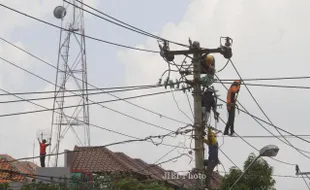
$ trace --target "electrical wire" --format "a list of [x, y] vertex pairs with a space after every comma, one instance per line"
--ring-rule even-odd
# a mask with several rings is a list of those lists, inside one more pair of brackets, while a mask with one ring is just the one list
[[[237, 101], [242, 108], [246, 111], [245, 113], [249, 114], [255, 121], [267, 131], [271, 134], [274, 135], [274, 134], [258, 121], [257, 122], [257, 118], [259, 120], [257, 117], [253, 117], [253, 115], [249, 113], [243, 105], [237, 100]], [[289, 146], [290, 146], [296, 150], [301, 154], [306, 157], [310, 159], [310, 157], [304, 154], [303, 152], [307, 152], [306, 151], [299, 149], [294, 146], [289, 142], [286, 142], [281, 139], [282, 138], [276, 138], [278, 139], [285, 144]], [[226, 103], [226, 104], [228, 103], [222, 100], [223, 99], [217, 98], [220, 100]], [[222, 85], [228, 90], [226, 86], [223, 83]], [[217, 80], [221, 81], [217, 75], [214, 75], [219, 79]], [[270, 122], [269, 124], [274, 127], [274, 125]], [[297, 138], [302, 139], [306, 141], [308, 141], [300, 137]], [[236, 108], [240, 111], [242, 110], [237, 107]], [[287, 141], [288, 141], [284, 136], [283, 138]], [[281, 129], [277, 127], [276, 130], [280, 129], [281, 131]], [[280, 133], [281, 137], [283, 134]], [[289, 134], [293, 135], [292, 133]], [[296, 134], [295, 136], [297, 137]]]
[[145, 52], [152, 53], [159, 53], [159, 51], [145, 49], [132, 47], [130, 46], [116, 43], [104, 40], [93, 37], [79, 33], [76, 32], [69, 29], [64, 28], [51, 23], [25, 13], [12, 8], [2, 4], [0, 4], [0, 6], [1, 6], [14, 12], [32, 19], [47, 25], [60, 29], [66, 31], [71, 32], [80, 36], [86, 37], [86, 38], [90, 39], [104, 43], [111, 45], [116, 46], [133, 50]]
[[185, 93], [188, 101], [189, 107], [193, 117], [194, 119], [194, 114], [191, 103], [189, 99], [188, 93], [187, 92]]
[[[309, 141], [294, 134], [275, 125], [268, 122], [250, 113], [248, 113], [248, 112], [237, 107], [235, 108], [242, 112], [262, 122], [275, 128], [279, 129], [279, 130], [291, 135], [292, 136], [293, 136], [305, 142], [310, 143], [310, 141]], [[217, 98], [221, 101], [225, 103], [227, 103], [227, 102], [221, 99], [221, 98]], [[241, 105], [240, 102], [239, 104]]]
[[302, 178], [306, 185], [309, 190], [310, 190], [310, 187], [304, 177], [302, 175]]
[[[75, 0], [78, 2], [84, 6], [85, 6], [113, 20], [110, 20], [94, 13], [84, 9], [82, 8], [65, 0], [63, 1], [75, 7], [88, 13], [101, 19], [116, 25], [141, 34], [146, 36], [149, 37], [175, 44], [181, 46], [185, 47], [189, 47], [189, 45], [187, 45], [176, 42], [171, 41], [160, 37], [145, 31], [127, 23], [120, 20], [116, 18], [90, 6], [78, 0]], [[119, 24], [120, 22], [122, 24]], [[111, 21], [114, 20], [116, 21]], [[118, 21], [119, 23], [117, 23]]]
[[[140, 138], [129, 135], [127, 135], [123, 133], [112, 130], [107, 128], [101, 127], [101, 126], [89, 123], [90, 126], [104, 130], [114, 133], [124, 136], [135, 139], [138, 139], [139, 141]], [[84, 121], [76, 119], [76, 118], [69, 116], [68, 116], [64, 114], [64, 116], [65, 116], [79, 122], [85, 123]], [[174, 145], [170, 145], [161, 143], [159, 143], [166, 146], [175, 147]], [[45, 106], [42, 106], [35, 103], [32, 103], [30, 100], [29, 103], [38, 105], [38, 106], [43, 107]], [[13, 95], [17, 97], [22, 99], [22, 98], [16, 95], [12, 94]], [[58, 114], [60, 113], [56, 112], [54, 112]], [[152, 143], [154, 144], [153, 141]]]
[[[154, 127], [163, 129], [167, 131], [171, 131], [171, 130], [154, 124], [143, 120], [132, 116], [119, 111], [108, 107], [96, 102], [89, 99], [87, 100], [102, 107], [103, 108], [104, 108], [119, 114], [132, 119], [140, 122]], [[28, 70], [21, 67], [1, 57], [0, 58], [0, 59], [22, 70], [32, 75], [53, 85], [57, 86], [57, 85], [50, 81], [29, 71]], [[73, 94], [75, 94], [77, 93], [71, 92], [67, 90], [69, 92]], [[46, 109], [48, 109], [47, 107]]]
[[[266, 84], [248, 83], [245, 85], [250, 86], [265, 87], [277, 88], [281, 88], [296, 89], [304, 89], [309, 90], [310, 88], [310, 86], [304, 86], [288, 85], [282, 85]], [[231, 82], [223, 82], [223, 84], [231, 84]], [[216, 81], [213, 83], [221, 83], [217, 81]], [[223, 81], [222, 79], [221, 81]]]
[[194, 122], [192, 118], [187, 115], [180, 107], [175, 97], [173, 90], [171, 90], [171, 93], [174, 101], [179, 111], [185, 115], [191, 122]]
[[[133, 139], [129, 140], [127, 140], [116, 142], [115, 142], [100, 146], [93, 146], [90, 148], [104, 148], [117, 145], [130, 143], [137, 142], [144, 142], [142, 141], [151, 142], [156, 146], [161, 145], [166, 145], [168, 144], [160, 143], [156, 145], [151, 139], [157, 138], [160, 139], [165, 139], [163, 138], [170, 136], [171, 138], [171, 134], [177, 134], [175, 135], [183, 134], [183, 132], [179, 130], [187, 127], [187, 126], [180, 128], [177, 130], [163, 135], [149, 136], [148, 136], [144, 138], [140, 138], [132, 136], [108, 129], [106, 128], [100, 127], [100, 129], [107, 130], [107, 131], [122, 135]], [[7, 161], [0, 161], [0, 165], [2, 163], [7, 163], [19, 161], [24, 160], [30, 160], [40, 158], [40, 156], [35, 156], [31, 157], [25, 157]], [[54, 156], [59, 155], [66, 154], [66, 151], [58, 153], [45, 154], [47, 155], [45, 156]], [[187, 147], [184, 147], [172, 145], [167, 145], [170, 147], [177, 148], [181, 148], [183, 149]], [[87, 150], [72, 150], [74, 151], [70, 151], [70, 153], [74, 153], [86, 151]], [[95, 126], [94, 124], [91, 125]]]
[[[130, 87], [123, 86], [125, 87], [115, 87], [99, 88], [99, 90], [94, 88], [92, 89], [87, 89], [90, 91], [102, 91], [99, 93], [103, 94], [108, 92], [110, 93], [123, 92], [136, 90], [140, 90], [156, 88], [164, 86], [164, 85], [141, 85]], [[46, 94], [53, 94], [56, 92], [53, 90], [50, 90], [46, 91], [36, 91], [12, 92], [13, 93], [17, 95], [27, 95]], [[75, 92], [80, 92], [83, 90], [79, 89], [67, 89], [68, 91]], [[8, 94], [4, 93], [0, 93], [0, 96], [9, 96]], [[108, 91], [106, 92], [103, 91]]]
[[[160, 113], [155, 112], [151, 110], [138, 105], [128, 101], [124, 100], [122, 101], [126, 101], [125, 102], [151, 113], [155, 115], [157, 115], [161, 118], [169, 119], [170, 120], [179, 123], [183, 124], [187, 124], [187, 123], [173, 118], [162, 114]], [[25, 50], [4, 39], [2, 38], [1, 38], [2, 40], [11, 45], [15, 47], [21, 51], [22, 51], [27, 54], [44, 63], [52, 67], [57, 70], [59, 70], [58, 68], [44, 60]], [[89, 83], [86, 84], [90, 86], [91, 86], [96, 89], [102, 91], [101, 89]], [[108, 94], [116, 98], [121, 99], [121, 98], [113, 94], [109, 93]], [[75, 78], [77, 77], [70, 75], [76, 79], [81, 81], [81, 79], [77, 78]], [[65, 90], [69, 91], [68, 89]]]
[[[14, 100], [0, 101], [0, 104], [13, 103], [29, 101], [38, 101], [43, 100], [52, 99], [55, 97], [44, 97], [40, 98], [30, 98], [26, 99], [26, 98], [22, 100]], [[145, 94], [134, 96], [132, 96], [123, 98], [121, 98], [126, 100], [129, 99], [134, 99], [138, 98], [147, 97], [164, 94], [168, 93], [172, 93], [169, 91], [160, 91], [162, 92], [158, 92]], [[93, 105], [99, 103], [107, 103], [111, 102], [122, 101], [118, 99], [112, 99], [114, 100], [99, 101], [91, 103], [85, 104], [86, 105]], [[72, 108], [83, 106], [84, 105], [75, 105], [71, 106], [64, 106], [63, 109]], [[90, 93], [89, 95], [97, 95], [105, 93], [103, 92], [98, 92], [94, 93]], [[63, 97], [73, 97], [80, 96], [82, 95], [67, 95]], [[52, 110], [57, 110], [62, 108], [52, 108], [54, 109], [49, 109]], [[182, 90], [176, 90], [178, 92]], [[12, 92], [12, 94], [16, 94], [14, 93]], [[1, 118], [1, 114], [0, 116]]]
[[[240, 136], [239, 137], [238, 133], [235, 132], [236, 135], [243, 141], [255, 150], [259, 152], [259, 149], [258, 149], [254, 146], [248, 142]], [[295, 166], [296, 164], [291, 163], [280, 160], [272, 157], [269, 157], [272, 159], [280, 163], [286, 164], [288, 165]], [[219, 115], [219, 119], [224, 123], [225, 126], [226, 124], [226, 123]]]
[[[276, 80], [293, 80], [306, 79], [310, 79], [310, 76], [300, 76], [296, 77], [278, 77], [262, 78], [247, 78], [242, 80], [245, 81], [262, 81], [267, 80], [265, 81]], [[221, 81], [233, 81], [237, 79], [235, 79], [221, 79]]]
[[[259, 135], [239, 135], [243, 138], [275, 138], [279, 137], [280, 138], [284, 138], [281, 136], [277, 135], [273, 136]], [[287, 138], [296, 138], [295, 136], [291, 135], [282, 135], [285, 136]], [[295, 135], [301, 137], [306, 137], [304, 138], [310, 137], [310, 135], [302, 135], [298, 134], [300, 135]], [[224, 135], [223, 135], [222, 137], [228, 137]], [[231, 136], [229, 137], [233, 137], [235, 136]], [[219, 137], [221, 137], [220, 135]]]

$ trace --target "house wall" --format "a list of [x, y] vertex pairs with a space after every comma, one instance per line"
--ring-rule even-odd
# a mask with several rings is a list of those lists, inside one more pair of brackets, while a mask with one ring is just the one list
[[37, 182], [41, 181], [44, 183], [52, 183], [52, 181], [59, 182], [63, 182], [66, 180], [63, 178], [67, 178], [70, 179], [70, 169], [66, 167], [46, 167], [44, 168], [37, 168], [36, 173], [36, 180]]
[[64, 167], [66, 167], [71, 168], [73, 159], [73, 154], [75, 153], [69, 150], [65, 150], [64, 159]]

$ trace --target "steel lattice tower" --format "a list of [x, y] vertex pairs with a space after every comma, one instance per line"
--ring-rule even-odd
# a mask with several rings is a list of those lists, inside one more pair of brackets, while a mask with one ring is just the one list
[[[51, 153], [56, 153], [54, 165], [57, 166], [58, 162], [58, 154], [60, 151], [60, 143], [69, 129], [74, 133], [79, 142], [83, 146], [90, 146], [89, 112], [88, 99], [87, 67], [86, 59], [86, 55], [84, 20], [83, 10], [78, 8], [84, 6], [74, 0], [69, 1], [77, 7], [64, 2], [63, 6], [56, 7], [54, 11], [54, 16], [59, 19], [61, 19], [61, 27], [65, 29], [60, 30], [60, 35], [58, 57], [56, 78], [52, 118], [51, 129], [51, 145], [49, 151]], [[79, 95], [73, 98], [64, 97], [67, 95], [72, 95], [72, 93]], [[63, 107], [75, 105], [78, 107], [68, 109]], [[50, 164], [50, 156], [47, 163]], [[82, 142], [80, 137], [84, 137]]]

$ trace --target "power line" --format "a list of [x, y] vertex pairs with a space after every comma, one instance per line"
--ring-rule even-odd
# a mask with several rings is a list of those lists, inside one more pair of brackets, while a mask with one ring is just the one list
[[[118, 19], [101, 11], [90, 6], [80, 1], [76, 0], [76, 1], [85, 6], [111, 19], [113, 19], [111, 20], [110, 20], [94, 13], [84, 9], [83, 8], [64, 0], [67, 3], [72, 5], [73, 6], [86, 12], [101, 19], [116, 25], [141, 34], [146, 36], [149, 37], [164, 41], [168, 42], [181, 46], [186, 47], [190, 47], [187, 45], [176, 42], [171, 41], [160, 37], [143, 30], [136, 27]], [[114, 20], [117, 22], [111, 21], [113, 20]], [[120, 22], [122, 24], [119, 24]], [[117, 23], [118, 21], [119, 23]]]
[[171, 89], [173, 99], [179, 111], [185, 115], [189, 120], [193, 122], [193, 119], [186, 114], [180, 107], [176, 99], [173, 91]]
[[[30, 98], [22, 100], [16, 100], [0, 101], [0, 104], [13, 103], [29, 101], [38, 101], [52, 99], [55, 97], [43, 97], [41, 98]], [[157, 95], [165, 94], [168, 93], [172, 93], [169, 91], [163, 91], [159, 92], [151, 93], [140, 95], [134, 96], [122, 98], [123, 99], [133, 99], [137, 98], [146, 97]], [[121, 101], [120, 99], [113, 99], [115, 100], [100, 101], [93, 103], [89, 103], [84, 105], [91, 105], [99, 103], [106, 103], [110, 102]], [[89, 93], [88, 95], [97, 95], [107, 93], [105, 92], [97, 92], [93, 93]], [[82, 96], [78, 94], [76, 95], [66, 95], [62, 97], [66, 97], [65, 98], [71, 97]], [[76, 105], [78, 106], [74, 106], [64, 107], [65, 108], [70, 108], [82, 106], [83, 105]], [[61, 108], [55, 108], [51, 110], [56, 110]], [[135, 90], [139, 90], [137, 89], [132, 89]], [[175, 90], [178, 91], [182, 91], [180, 90]], [[12, 92], [12, 94], [16, 94], [14, 93]], [[119, 92], [118, 90], [117, 92]]]
[[[271, 136], [263, 135], [240, 135], [240, 137], [245, 138], [276, 138], [280, 137], [278, 138], [283, 138], [283, 136], [286, 138], [296, 138], [296, 137], [292, 135], [282, 135], [284, 136], [277, 135]], [[297, 135], [295, 136], [303, 137], [310, 137], [310, 135]], [[235, 137], [233, 136], [224, 136], [223, 134], [223, 137]]]
[[[259, 152], [259, 149], [258, 149], [243, 138], [240, 136], [235, 132], [236, 135], [243, 141], [255, 150]], [[272, 159], [281, 163], [293, 166], [297, 165], [295, 164], [294, 164], [280, 160], [273, 157], [269, 157]], [[219, 115], [219, 119], [226, 125], [226, 123]]]
[[[6, 117], [20, 115], [30, 114], [43, 112], [57, 110], [61, 109], [59, 108], [45, 108], [47, 109], [39, 110], [28, 111], [22, 112], [18, 112], [5, 114], [1, 114], [0, 117]], [[125, 99], [132, 99], [157, 95], [168, 93], [170, 93], [170, 91], [165, 91], [161, 92], [153, 93], [141, 95], [128, 97], [122, 98]], [[118, 101], [120, 101], [119, 99], [115, 99], [113, 100], [109, 100], [97, 102], [89, 103], [85, 105], [88, 105], [101, 104], [106, 103]], [[83, 105], [72, 105], [70, 106], [64, 106], [63, 109], [74, 108], [81, 106]], [[25, 102], [33, 101], [33, 99], [29, 99], [23, 98], [23, 99], [19, 100]], [[1, 90], [7, 92], [7, 91], [1, 88], [0, 89]], [[8, 93], [11, 94], [15, 94], [13, 93]], [[179, 91], [181, 91], [180, 89]]]
[[[236, 109], [256, 119], [262, 122], [275, 128], [279, 129], [279, 130], [291, 135], [305, 142], [310, 143], [310, 141], [309, 141], [298, 136], [290, 132], [279, 127], [264, 120], [250, 113], [249, 113], [244, 110], [240, 109], [241, 108], [236, 107]], [[227, 102], [221, 99], [221, 98], [217, 98], [224, 103], [228, 103]], [[241, 105], [240, 102], [239, 104]]]
[[[229, 60], [234, 69], [242, 82], [251, 96], [254, 101], [264, 115], [271, 124], [273, 124], [273, 123], [261, 106], [256, 99], [249, 89], [244, 81], [242, 81], [242, 79], [241, 75], [238, 71], [235, 65], [231, 59]], [[289, 140], [284, 137], [282, 138], [292, 147], [302, 155], [307, 158], [310, 159], [310, 158], [307, 154], [306, 156], [303, 152], [305, 151], [300, 151], [300, 149], [296, 148]], [[282, 136], [283, 134], [276, 128], [275, 128], [278, 133]], [[283, 142], [282, 139], [281, 141]]]
[[[245, 111], [242, 112], [249, 114], [247, 115], [249, 115], [262, 127], [271, 134], [274, 135], [273, 133], [258, 121], [259, 119], [248, 112], [248, 110], [240, 103], [241, 102], [237, 100], [237, 101], [240, 105]], [[304, 151], [295, 147], [289, 143], [286, 142], [279, 138], [276, 139], [278, 139], [285, 144], [294, 148], [295, 149], [297, 149], [302, 151]], [[301, 139], [306, 141], [308, 141], [291, 133], [288, 133], [295, 136], [296, 136], [296, 137]], [[227, 102], [226, 102], [220, 98], [218, 98], [218, 99], [227, 104]], [[270, 125], [274, 127], [274, 125], [270, 123], [266, 122]], [[217, 80], [221, 81], [217, 75], [214, 75], [219, 79]], [[223, 83], [222, 85], [228, 90], [228, 89]], [[302, 154], [306, 157], [307, 157], [309, 156]], [[241, 111], [237, 106], [236, 108]], [[282, 130], [283, 129], [277, 128], [278, 129]], [[265, 122], [267, 121], [262, 120]], [[283, 135], [281, 134], [280, 134], [281, 136]], [[309, 140], [308, 142], [310, 142]]]
[[[158, 116], [161, 118], [169, 119], [170, 120], [179, 123], [183, 124], [187, 124], [187, 123], [176, 119], [162, 114], [151, 110], [133, 103], [125, 100], [122, 100], [134, 106], [144, 110]], [[52, 67], [57, 70], [59, 70], [58, 68], [44, 60], [27, 51], [2, 38], [0, 38], [9, 44], [15, 47], [21, 51], [22, 51], [27, 54], [44, 63]], [[102, 90], [101, 89], [89, 83], [86, 84], [98, 90]], [[106, 93], [112, 96], [121, 100], [121, 98], [111, 93]], [[69, 74], [71, 76], [78, 80], [82, 80], [76, 77]], [[68, 88], [67, 91], [69, 91]], [[53, 85], [55, 85], [54, 83]]]
[[[101, 148], [105, 148], [111, 146], [136, 142], [141, 142], [143, 141], [154, 142], [149, 140], [156, 138], [162, 139], [171, 135], [174, 134], [179, 135], [177, 134], [182, 134], [182, 130], [180, 133], [180, 129], [187, 127], [185, 126], [175, 131], [162, 135], [152, 136], [148, 136], [144, 138], [141, 138], [129, 136], [126, 137], [134, 138], [134, 139], [115, 142], [100, 146], [93, 146], [90, 148], [96, 148], [94, 149]], [[1, 161], [0, 163], [2, 162], [7, 163], [19, 161], [24, 160], [30, 160], [38, 158], [40, 158], [40, 156], [36, 156], [32, 157], [25, 157], [16, 159], [9, 161]], [[47, 155], [45, 156], [52, 156], [61, 155], [66, 153], [66, 151], [58, 153], [45, 154]], [[82, 152], [86, 150], [72, 150], [74, 151], [69, 151], [69, 153], [73, 153]], [[181, 148], [178, 146], [172, 146], [175, 148]]]
[[[276, 80], [293, 80], [306, 79], [310, 79], [310, 76], [299, 76], [297, 77], [278, 77], [262, 78], [248, 78], [244, 79], [243, 77], [243, 81], [262, 81], [267, 80], [265, 81]], [[221, 81], [233, 81], [237, 79], [235, 79], [221, 79]]]
[[132, 47], [130, 46], [116, 43], [104, 40], [93, 37], [79, 33], [76, 32], [53, 24], [51, 23], [38, 18], [22, 12], [15, 9], [14, 9], [2, 4], [0, 4], [0, 6], [1, 6], [12, 11], [27, 17], [37, 21], [53, 27], [67, 31], [71, 32], [80, 36], [86, 37], [86, 38], [90, 39], [104, 43], [111, 45], [120, 47], [134, 50], [139, 51], [147, 52], [152, 53], [159, 53], [159, 51], [145, 49]]
[[[124, 134], [124, 133], [119, 132], [106, 128], [96, 125], [92, 124], [88, 124], [91, 126], [101, 129], [111, 132], [124, 136], [129, 137], [135, 139], [140, 139], [140, 138]], [[64, 115], [65, 116], [69, 118], [74, 119], [76, 121], [84, 123], [84, 121], [76, 119], [76, 118], [70, 116]], [[38, 104], [34, 103], [30, 101], [27, 101], [30, 103], [41, 107], [45, 107]], [[160, 144], [167, 146], [174, 147], [176, 146], [161, 143]], [[23, 99], [23, 98], [13, 94], [12, 95], [21, 99]], [[4, 91], [8, 93], [9, 93], [11, 92], [7, 92], [8, 91], [2, 90]], [[54, 112], [58, 114], [60, 113], [56, 112]], [[173, 132], [175, 131], [170, 131]], [[154, 144], [153, 141], [152, 143]], [[168, 134], [170, 134], [169, 132]]]
[[[135, 117], [124, 113], [122, 112], [108, 107], [96, 102], [89, 99], [90, 102], [98, 105], [101, 106], [101, 107], [109, 110], [124, 116], [140, 122], [154, 127], [163, 129], [167, 131], [171, 131], [171, 130], [160, 126]], [[24, 71], [49, 83], [53, 85], [57, 85], [50, 81], [31, 72], [26, 69], [23, 68], [1, 57], [0, 58], [1, 59], [6, 62]], [[77, 93], [71, 92], [72, 94], [76, 94]], [[48, 109], [47, 107], [46, 109]]]
[[[129, 86], [111, 87], [95, 88], [87, 89], [90, 91], [102, 91], [99, 93], [110, 93], [123, 92], [135, 90], [140, 90], [156, 88], [164, 86], [165, 85], [161, 85], [157, 84], [159, 85], [143, 85]], [[17, 95], [26, 95], [45, 94], [52, 94], [56, 91], [52, 90], [49, 90], [45, 91], [37, 91], [11, 92]], [[67, 91], [76, 92], [80, 92], [83, 90], [77, 89], [67, 89]], [[8, 96], [8, 94], [4, 93], [0, 93], [0, 96]], [[108, 92], [105, 92], [106, 91]]]
[[[250, 86], [266, 87], [277, 88], [281, 88], [296, 89], [305, 89], [309, 90], [310, 88], [310, 86], [304, 86], [288, 85], [280, 85], [270, 84], [266, 84], [248, 83], [245, 85]], [[231, 84], [231, 82], [223, 82], [223, 84]], [[222, 82], [215, 81], [215, 83], [220, 83]], [[223, 81], [222, 79], [221, 81]]]

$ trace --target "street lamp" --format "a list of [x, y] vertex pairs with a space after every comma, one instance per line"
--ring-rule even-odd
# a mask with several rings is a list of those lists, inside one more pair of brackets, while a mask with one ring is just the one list
[[232, 190], [233, 188], [240, 180], [244, 175], [252, 166], [260, 157], [274, 157], [278, 154], [279, 148], [275, 145], [268, 145], [264, 147], [259, 151], [259, 156], [256, 157], [251, 163], [244, 171], [240, 176], [234, 183], [229, 190]]

